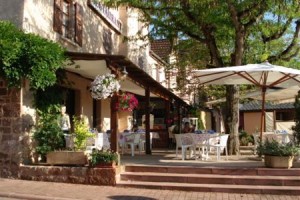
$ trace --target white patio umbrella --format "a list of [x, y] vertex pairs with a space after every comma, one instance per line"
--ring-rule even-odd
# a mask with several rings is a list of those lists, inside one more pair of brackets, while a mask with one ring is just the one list
[[300, 85], [300, 70], [273, 65], [267, 62], [259, 64], [251, 64], [240, 66], [226, 67], [209, 69], [201, 70], [193, 70], [193, 78], [198, 79], [200, 84], [207, 85], [205, 84], [218, 85], [231, 85], [250, 84], [255, 85], [261, 89], [262, 103], [261, 126], [260, 132], [261, 139], [262, 137], [263, 127], [265, 115], [265, 101], [266, 89], [276, 87], [289, 88], [293, 86]]
[[[297, 85], [287, 88], [270, 89], [266, 90], [265, 96], [265, 100], [276, 102], [290, 101], [295, 99], [295, 97], [300, 89], [300, 85]], [[249, 98], [258, 100], [262, 100], [261, 91], [262, 90], [258, 90], [242, 95], [240, 95], [241, 100], [242, 99]], [[226, 100], [225, 96], [224, 98], [222, 98], [206, 102], [206, 105], [211, 105], [223, 102], [227, 101]]]

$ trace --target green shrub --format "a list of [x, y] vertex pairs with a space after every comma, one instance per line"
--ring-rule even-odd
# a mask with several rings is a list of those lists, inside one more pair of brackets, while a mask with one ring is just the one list
[[83, 118], [78, 117], [74, 117], [73, 121], [74, 123], [74, 128], [75, 138], [74, 142], [75, 150], [82, 150], [85, 148], [86, 144], [87, 138], [92, 137], [96, 136], [95, 135], [89, 131], [89, 127], [88, 126], [85, 122]]
[[51, 114], [47, 113], [40, 113], [39, 119], [36, 131], [35, 131], [33, 136], [36, 142], [37, 142], [36, 151], [40, 156], [41, 154], [42, 161], [46, 161], [46, 154], [51, 151], [58, 150], [60, 150], [64, 148], [64, 136], [62, 131], [58, 123], [58, 115]]
[[118, 154], [109, 150], [96, 150], [98, 149], [94, 150], [93, 151], [90, 156], [90, 163], [93, 167], [94, 166], [100, 163], [110, 163], [114, 162], [117, 163], [118, 161]]
[[242, 146], [246, 146], [250, 143], [254, 144], [252, 143], [254, 143], [254, 139], [252, 135], [249, 134], [245, 131], [241, 131], [239, 135], [240, 145]]
[[35, 148], [36, 152], [41, 155], [42, 161], [46, 161], [46, 154], [51, 151], [58, 150], [64, 148], [65, 140], [64, 142], [64, 137], [63, 133], [59, 124], [60, 110], [61, 106], [60, 103], [62, 102], [63, 96], [60, 88], [55, 86], [49, 87], [44, 90], [36, 90], [35, 93], [34, 105], [36, 109], [38, 116], [37, 124], [36, 129], [33, 136], [37, 144]]
[[267, 140], [266, 141], [259, 144], [257, 148], [257, 151], [259, 155], [263, 155], [278, 156], [294, 156], [299, 154], [299, 152], [300, 148], [292, 143], [282, 144], [275, 140], [270, 140], [272, 141]]

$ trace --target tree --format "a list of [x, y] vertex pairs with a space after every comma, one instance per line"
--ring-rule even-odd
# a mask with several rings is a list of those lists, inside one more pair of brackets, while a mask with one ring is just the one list
[[293, 135], [297, 144], [300, 145], [300, 90], [295, 98], [294, 106], [295, 108], [295, 126], [292, 127], [293, 133]]
[[[299, 44], [297, 41], [299, 35], [300, 23], [299, 0], [200, 0], [110, 0], [106, 0], [107, 5], [114, 6], [124, 5], [139, 9], [142, 14], [140, 19], [152, 25], [150, 32], [151, 37], [162, 37], [172, 40], [176, 39], [196, 41], [206, 47], [206, 51], [209, 56], [209, 61], [205, 67], [215, 67], [236, 66], [251, 63], [258, 63], [267, 60], [271, 63], [285, 65], [288, 61], [294, 67], [298, 67], [299, 49]], [[225, 88], [227, 101], [225, 122], [226, 126], [226, 132], [230, 134], [230, 145], [229, 150], [230, 154], [238, 153], [239, 149], [238, 134], [238, 94], [239, 88], [236, 86], [229, 86]], [[195, 66], [194, 67], [199, 68], [202, 66]]]

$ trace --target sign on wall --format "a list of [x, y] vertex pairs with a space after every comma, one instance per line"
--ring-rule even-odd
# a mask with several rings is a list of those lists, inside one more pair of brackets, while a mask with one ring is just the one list
[[122, 22], [114, 16], [114, 15], [107, 6], [106, 6], [102, 3], [98, 1], [90, 0], [88, 0], [88, 6], [99, 16], [107, 23], [116, 31], [119, 33], [121, 33], [122, 27]]

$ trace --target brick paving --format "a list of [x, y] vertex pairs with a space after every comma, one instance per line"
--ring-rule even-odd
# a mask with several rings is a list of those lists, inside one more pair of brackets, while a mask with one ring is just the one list
[[29, 181], [9, 179], [0, 179], [0, 199], [5, 199], [9, 197], [17, 199], [42, 200], [115, 200], [186, 200], [257, 200], [300, 200], [300, 196], [278, 195], [243, 194], [227, 193], [192, 192], [148, 189], [125, 188], [106, 186], [95, 186], [89, 185], [71, 184], [48, 182]]
[[[17, 199], [40, 200], [121, 200], [203, 200], [283, 200], [300, 200], [300, 196], [283, 195], [249, 194], [221, 193], [199, 192], [192, 192], [164, 190], [133, 188], [127, 188], [107, 186], [101, 186], [74, 184], [48, 182], [30, 181], [0, 178], [0, 200]], [[134, 158], [129, 155], [122, 156], [122, 164], [155, 165], [169, 165], [180, 166], [184, 165], [191, 166], [200, 166], [204, 167], [211, 166], [226, 166], [255, 167], [263, 166], [263, 162], [231, 157], [229, 161], [211, 162], [213, 161], [204, 162], [197, 160], [188, 160], [182, 161], [181, 158], [175, 158], [174, 150], [168, 150], [168, 152], [155, 151], [152, 156], [142, 155], [137, 154]], [[300, 162], [298, 162], [296, 167], [300, 167]]]

